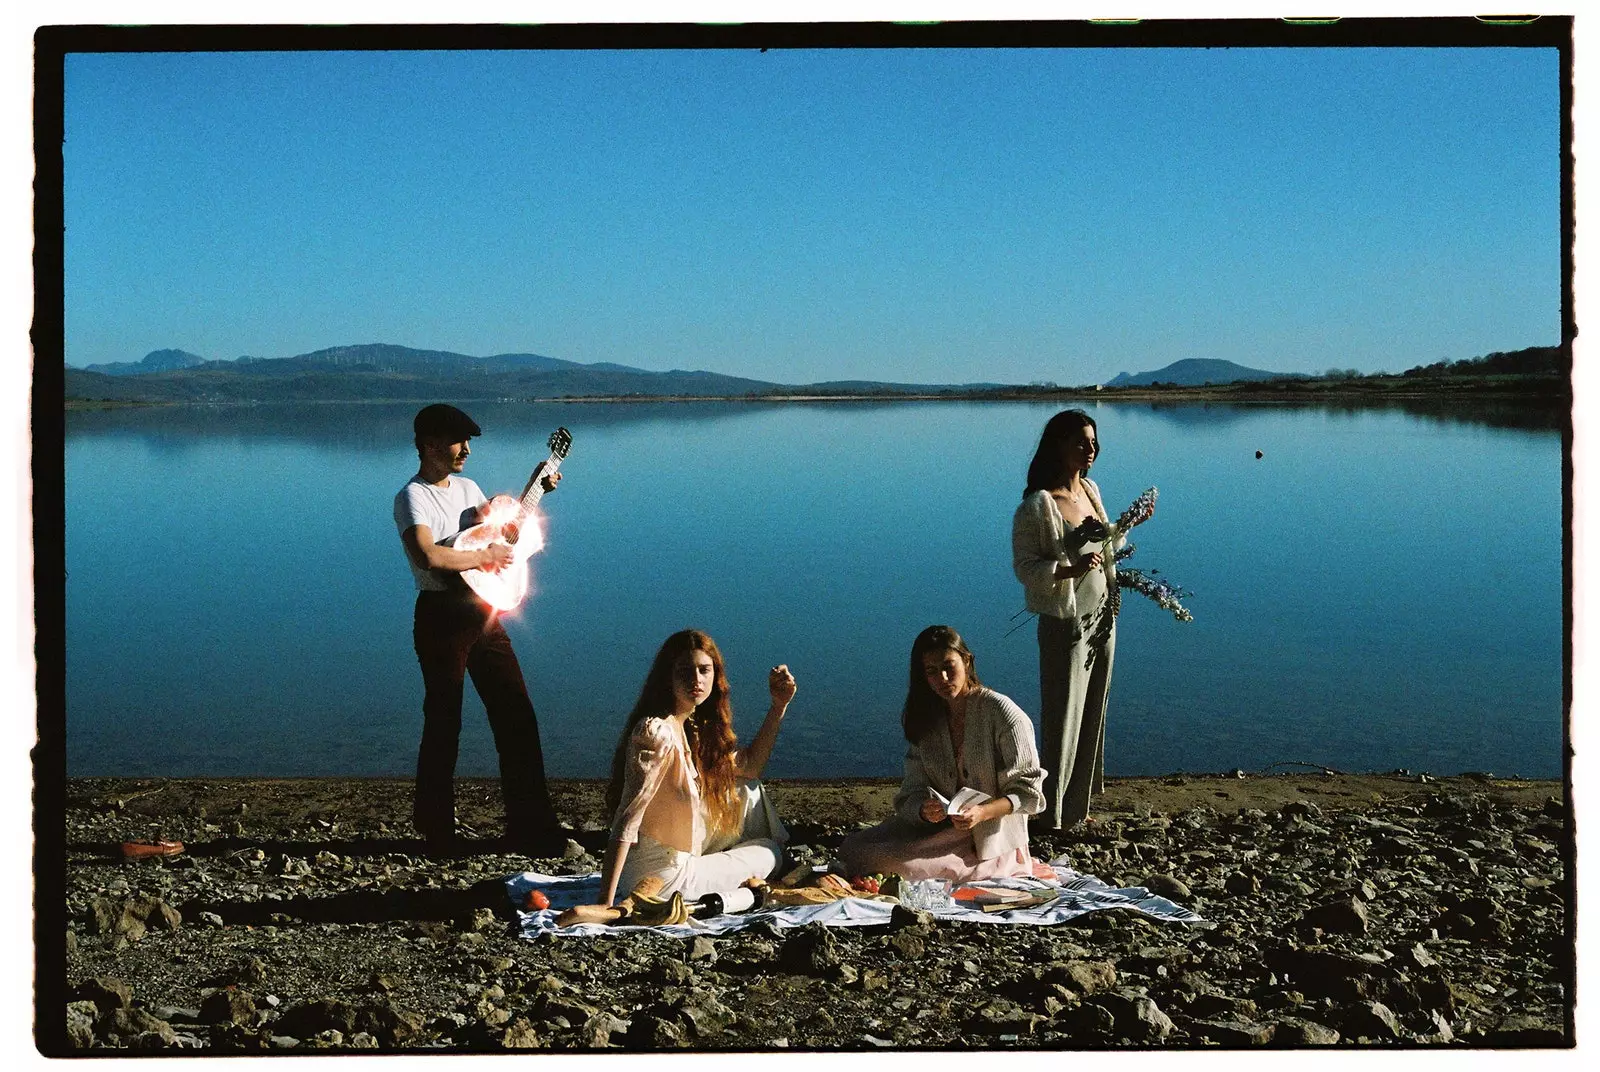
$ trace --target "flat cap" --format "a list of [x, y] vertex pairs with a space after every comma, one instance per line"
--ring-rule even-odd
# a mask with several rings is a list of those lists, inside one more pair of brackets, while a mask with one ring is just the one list
[[418, 412], [414, 419], [414, 433], [417, 438], [441, 438], [456, 442], [482, 434], [480, 427], [463, 411], [451, 405], [439, 403], [427, 406]]

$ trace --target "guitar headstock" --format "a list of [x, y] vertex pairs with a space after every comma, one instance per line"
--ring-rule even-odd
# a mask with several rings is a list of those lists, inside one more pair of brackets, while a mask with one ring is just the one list
[[559, 427], [549, 438], [548, 445], [551, 453], [556, 459], [561, 460], [567, 456], [571, 445], [571, 434], [565, 427]]

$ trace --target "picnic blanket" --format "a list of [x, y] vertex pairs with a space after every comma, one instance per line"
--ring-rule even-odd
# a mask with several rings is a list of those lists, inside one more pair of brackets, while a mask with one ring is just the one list
[[[792, 928], [815, 922], [827, 926], [861, 926], [887, 924], [895, 906], [887, 901], [851, 897], [823, 904], [764, 908], [678, 924], [650, 927], [577, 924], [558, 929], [553, 921], [560, 912], [575, 905], [597, 903], [600, 895], [600, 873], [561, 877], [527, 871], [506, 880], [508, 897], [519, 912], [521, 934], [530, 938], [543, 934], [574, 936], [635, 933], [645, 931], [681, 937], [730, 933], [764, 920], [779, 928]], [[1202, 922], [1202, 917], [1141, 887], [1114, 889], [1093, 875], [1078, 874], [1059, 859], [1049, 864], [1057, 877], [1050, 881], [1028, 878], [986, 880], [981, 884], [1029, 891], [1062, 890], [1060, 898], [1037, 907], [991, 912], [961, 904], [930, 910], [936, 918], [996, 924], [1046, 925], [1063, 922], [1094, 911], [1116, 908], [1131, 909], [1158, 920], [1183, 923]], [[537, 888], [550, 900], [548, 909], [521, 910], [528, 893]]]

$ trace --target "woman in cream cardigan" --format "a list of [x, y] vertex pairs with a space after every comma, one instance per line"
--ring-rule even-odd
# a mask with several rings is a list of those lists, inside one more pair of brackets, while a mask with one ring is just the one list
[[1049, 772], [1044, 783], [1045, 808], [1034, 824], [1040, 831], [1068, 828], [1087, 820], [1091, 792], [1103, 792], [1106, 708], [1115, 648], [1115, 621], [1108, 599], [1116, 584], [1114, 551], [1105, 538], [1109, 522], [1097, 485], [1086, 476], [1100, 450], [1096, 422], [1080, 409], [1059, 412], [1046, 425], [1028, 471], [1023, 500], [1014, 514], [1012, 541], [1014, 572], [1024, 588], [1027, 609], [1037, 612], [1041, 691], [1041, 756]]
[[[938, 624], [921, 631], [912, 648], [908, 692], [901, 718], [907, 743], [903, 783], [895, 799], [896, 817], [845, 838], [839, 851], [851, 874], [896, 873], [907, 879], [944, 878], [957, 882], [1037, 873], [1028, 851], [1027, 817], [1043, 808], [1043, 775], [1035, 749], [1033, 727], [1026, 714], [1008, 698], [983, 686], [976, 675], [973, 656], [957, 632]], [[962, 789], [978, 790], [985, 798], [948, 814], [944, 805]]]

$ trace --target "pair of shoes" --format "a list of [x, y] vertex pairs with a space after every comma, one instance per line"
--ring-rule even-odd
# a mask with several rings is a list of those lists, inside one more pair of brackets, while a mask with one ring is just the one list
[[497, 847], [503, 851], [541, 859], [561, 859], [568, 849], [569, 834], [566, 829], [558, 827], [509, 832], [499, 841]]
[[424, 855], [436, 857], [450, 857], [462, 855], [466, 850], [463, 842], [453, 832], [448, 834], [428, 835], [424, 837]]

